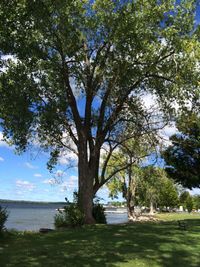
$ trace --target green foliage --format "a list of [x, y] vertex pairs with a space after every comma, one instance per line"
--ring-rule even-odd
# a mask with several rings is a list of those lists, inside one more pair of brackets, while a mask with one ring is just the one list
[[161, 207], [168, 207], [172, 208], [177, 207], [179, 202], [178, 191], [174, 183], [174, 181], [166, 177], [165, 177], [162, 182], [162, 185], [160, 189], [159, 196], [158, 206]]
[[149, 206], [149, 203], [153, 203], [156, 204], [159, 200], [159, 193], [161, 189], [162, 184], [161, 181], [161, 174], [162, 170], [154, 167], [152, 166], [148, 166], [143, 168], [142, 169], [141, 178], [139, 182], [138, 190], [139, 196], [140, 201], [145, 205]]
[[166, 207], [168, 207], [173, 208], [177, 206], [179, 201], [178, 196], [178, 191], [175, 184], [174, 184], [173, 180], [169, 179], [164, 169], [158, 168], [156, 168], [152, 166], [147, 166], [149, 167], [142, 168], [142, 171], [138, 186], [139, 202], [144, 205], [149, 205], [149, 201], [157, 205], [156, 206], [161, 208]]
[[106, 217], [104, 212], [105, 210], [102, 204], [98, 203], [95, 203], [93, 207], [93, 211], [92, 211], [94, 219], [95, 219], [96, 223], [102, 224], [106, 224]]
[[193, 200], [192, 196], [188, 196], [187, 200], [186, 201], [186, 207], [189, 213], [191, 213], [193, 209]]
[[7, 220], [8, 219], [8, 215], [9, 215], [7, 210], [5, 209], [7, 208], [2, 208], [0, 205], [0, 234], [5, 228], [5, 223]]
[[[136, 97], [130, 97], [132, 91], [135, 95], [148, 92], [157, 95], [161, 109], [167, 112], [172, 109], [171, 103], [175, 98], [181, 103], [193, 90], [198, 80], [196, 66], [199, 56], [198, 32], [193, 30], [197, 27], [194, 22], [194, 1], [186, 0], [180, 5], [171, 0], [163, 1], [158, 4], [154, 1], [124, 1], [121, 5], [119, 1], [32, 1], [10, 1], [8, 6], [8, 2], [4, 0], [0, 2], [0, 41], [1, 55], [14, 55], [17, 61], [1, 59], [1, 66], [7, 70], [0, 77], [0, 115], [5, 136], [11, 139], [18, 149], [23, 151], [36, 135], [41, 147], [49, 147], [56, 151], [60, 151], [63, 147], [60, 142], [63, 130], [69, 132], [75, 126], [78, 133], [82, 130], [86, 132], [98, 132], [85, 129], [89, 124], [91, 129], [99, 126], [99, 133], [105, 136], [108, 129], [114, 131], [116, 123], [121, 126], [118, 116], [123, 115], [125, 106], [131, 106], [134, 115], [133, 121], [137, 120], [135, 115], [143, 111], [143, 103]], [[70, 83], [72, 83], [77, 95], [88, 100], [88, 111], [84, 118], [80, 117]], [[91, 106], [96, 96], [103, 102], [101, 116], [99, 117], [100, 106], [96, 108]], [[56, 162], [56, 153], [52, 153], [53, 160], [50, 160], [49, 167]]]
[[200, 210], [200, 195], [196, 195], [192, 197], [194, 198], [193, 199], [194, 207], [196, 210]]
[[190, 196], [190, 193], [187, 191], [183, 191], [185, 192], [182, 192], [179, 198], [180, 204], [185, 208], [186, 208], [185, 204], [187, 200]]
[[199, 176], [200, 170], [200, 116], [194, 113], [188, 112], [182, 115], [178, 120], [176, 125], [179, 131], [179, 133], [170, 137], [172, 144], [163, 152], [163, 156], [165, 160], [167, 165], [166, 170], [169, 174], [175, 181], [180, 182], [183, 186], [191, 189], [193, 187], [200, 187], [200, 174]]
[[[54, 224], [56, 228], [69, 227], [79, 227], [83, 225], [84, 223], [84, 215], [82, 211], [80, 209], [78, 205], [78, 194], [79, 193], [75, 192], [74, 193], [73, 203], [69, 202], [66, 197], [67, 204], [64, 206], [64, 210], [57, 210], [60, 212], [54, 216]], [[104, 212], [105, 210], [102, 204], [100, 204], [98, 199], [96, 197], [93, 207], [92, 213], [96, 223], [102, 224], [106, 224], [106, 217]]]
[[65, 220], [66, 224], [71, 227], [79, 227], [83, 225], [84, 223], [84, 215], [82, 211], [80, 209], [76, 203], [70, 203], [70, 204], [65, 206], [64, 208]]
[[[181, 105], [198, 91], [199, 73], [198, 63], [200, 58], [199, 32], [195, 20], [195, 7], [196, 1], [186, 0], [179, 2], [173, 0], [159, 1], [138, 1], [78, 0], [70, 1], [34, 0], [12, 1], [0, 0], [0, 9], [0, 123], [4, 136], [16, 147], [19, 152], [23, 151], [36, 140], [40, 147], [51, 152], [48, 166], [50, 170], [55, 166], [60, 155], [65, 150], [70, 150], [76, 153], [83, 164], [79, 164], [79, 173], [85, 173], [78, 179], [83, 179], [86, 185], [80, 194], [80, 204], [82, 211], [92, 206], [93, 189], [97, 190], [107, 182], [103, 173], [99, 181], [99, 162], [101, 149], [105, 143], [112, 143], [113, 147], [124, 141], [121, 139], [123, 130], [130, 128], [130, 133], [140, 128], [139, 136], [150, 130], [145, 127], [153, 122], [154, 128], [158, 128], [161, 120], [166, 121], [174, 111], [174, 101]], [[141, 97], [152, 93], [157, 100], [156, 114], [152, 116], [152, 112], [147, 111]], [[82, 199], [87, 193], [88, 203]], [[6, 54], [14, 57], [7, 61]], [[159, 118], [159, 123], [155, 122], [155, 118]]]
[[74, 194], [74, 201], [73, 203], [69, 202], [66, 198], [66, 202], [67, 202], [63, 209], [65, 210], [59, 210], [59, 214], [56, 214], [54, 218], [54, 224], [56, 228], [65, 227], [79, 227], [83, 225], [84, 223], [84, 215], [82, 211], [80, 209], [78, 205], [77, 197], [77, 193], [75, 191]]
[[59, 213], [54, 216], [54, 224], [55, 228], [62, 228], [69, 227], [69, 226], [66, 221], [65, 216], [65, 214], [63, 212], [59, 211]]
[[192, 211], [194, 205], [193, 201], [193, 198], [188, 191], [183, 191], [185, 192], [182, 192], [179, 198], [180, 205], [182, 205], [185, 211], [186, 208], [190, 214], [191, 210]]
[[107, 185], [109, 192], [109, 197], [113, 199], [117, 199], [118, 197], [119, 192], [123, 192], [123, 187], [124, 183], [120, 178], [120, 173], [117, 174], [119, 175], [117, 175], [111, 179], [110, 180], [107, 184]]

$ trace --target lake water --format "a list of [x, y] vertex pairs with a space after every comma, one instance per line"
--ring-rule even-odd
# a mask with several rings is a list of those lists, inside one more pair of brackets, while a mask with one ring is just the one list
[[[57, 212], [56, 209], [62, 207], [60, 204], [43, 204], [21, 203], [0, 203], [1, 206], [6, 207], [9, 213], [9, 216], [5, 226], [8, 229], [14, 229], [24, 231], [26, 230], [37, 231], [41, 228], [54, 228], [54, 217]], [[108, 212], [110, 213], [106, 213], [107, 223], [110, 224], [122, 223], [127, 221], [127, 213], [118, 213], [114, 212], [112, 213]]]

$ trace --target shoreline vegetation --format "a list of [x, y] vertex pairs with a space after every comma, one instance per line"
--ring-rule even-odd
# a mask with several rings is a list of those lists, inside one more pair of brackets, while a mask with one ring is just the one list
[[[163, 214], [157, 214], [158, 221], [154, 222], [136, 222], [112, 225], [96, 225], [84, 226], [80, 228], [59, 230], [44, 234], [33, 232], [11, 231], [5, 232], [1, 238], [0, 247], [0, 257], [1, 267], [15, 267], [54, 266], [58, 267], [65, 266], [75, 266], [79, 267], [83, 266], [96, 267], [105, 266], [109, 267], [120, 266], [130, 267], [135, 266], [140, 267], [146, 267], [150, 266], [155, 267], [180, 267], [186, 266], [196, 267], [200, 266], [199, 254], [200, 248], [200, 214], [196, 213], [186, 214], [167, 213]], [[180, 229], [177, 224], [178, 220], [186, 222], [188, 226], [187, 230]]]
[[14, 200], [0, 199], [0, 203], [16, 203], [21, 204], [19, 203], [27, 204], [25, 203], [30, 204], [57, 204], [66, 205], [66, 202], [52, 202], [40, 201], [36, 201], [20, 200]]

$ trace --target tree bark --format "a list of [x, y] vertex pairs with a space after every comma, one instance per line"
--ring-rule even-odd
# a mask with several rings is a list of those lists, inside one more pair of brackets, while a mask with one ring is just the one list
[[93, 224], [95, 223], [95, 219], [94, 219], [92, 214], [93, 206], [93, 196], [94, 198], [93, 191], [94, 173], [94, 169], [89, 166], [87, 156], [87, 150], [86, 150], [82, 147], [79, 152], [78, 165], [78, 183], [79, 187], [78, 196], [78, 204], [82, 212], [84, 213], [85, 217], [85, 224]]
[[135, 188], [136, 187], [132, 188], [129, 187], [127, 191], [127, 204], [128, 218], [130, 221], [134, 221], [137, 220], [137, 214], [135, 212]]
[[[136, 221], [137, 219], [137, 214], [135, 212], [135, 201], [136, 187], [136, 183], [134, 177], [132, 173], [132, 165], [130, 165], [128, 169], [128, 183], [127, 194], [127, 198], [126, 196], [127, 203], [128, 219], [131, 221]], [[131, 162], [131, 159], [130, 160]]]

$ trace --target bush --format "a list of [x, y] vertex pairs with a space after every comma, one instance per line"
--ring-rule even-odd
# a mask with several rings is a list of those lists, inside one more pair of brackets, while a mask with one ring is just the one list
[[94, 200], [93, 211], [93, 216], [96, 221], [96, 223], [102, 224], [106, 224], [107, 223], [106, 221], [105, 210], [102, 204], [99, 203], [100, 199], [101, 201], [102, 199], [96, 196], [95, 196]]
[[56, 214], [54, 218], [54, 224], [56, 228], [65, 227], [79, 227], [83, 225], [84, 223], [84, 215], [81, 211], [78, 206], [77, 199], [77, 194], [75, 191], [74, 196], [74, 202], [72, 203], [70, 203], [66, 198], [67, 204], [68, 205], [64, 206], [64, 210], [60, 211], [59, 210], [59, 214]]
[[64, 207], [65, 221], [68, 226], [73, 227], [79, 227], [83, 225], [84, 223], [84, 215], [79, 208], [77, 204], [78, 203], [71, 203]]
[[[54, 218], [54, 224], [56, 228], [67, 227], [79, 227], [83, 225], [84, 223], [84, 216], [83, 212], [79, 209], [78, 204], [78, 196], [77, 192], [74, 192], [74, 201], [75, 202], [71, 203], [66, 199], [67, 204], [64, 206], [63, 211], [59, 210], [59, 214], [56, 214]], [[103, 205], [100, 204], [98, 199], [96, 199], [95, 203], [93, 206], [93, 216], [97, 223], [102, 224], [106, 224], [106, 217], [104, 213], [104, 210]]]
[[65, 217], [63, 212], [59, 211], [60, 213], [55, 215], [54, 220], [54, 222], [55, 228], [59, 228], [66, 227], [67, 225], [65, 221]]
[[0, 205], [0, 234], [5, 228], [5, 222], [6, 222], [8, 217], [8, 213], [6, 209], [7, 208], [2, 208]]
[[102, 205], [99, 203], [95, 203], [93, 207], [93, 216], [97, 223], [102, 224], [106, 224], [106, 217], [104, 212], [105, 210], [103, 206], [104, 205]]

